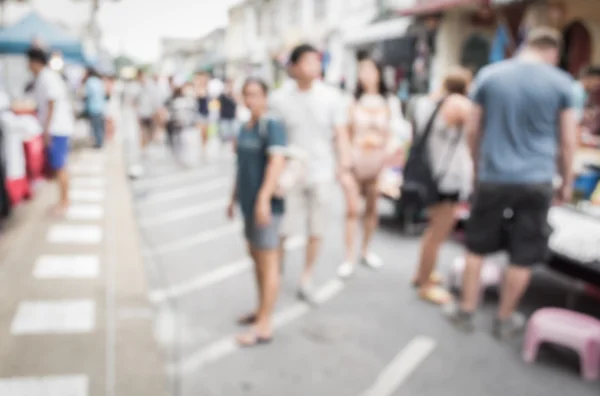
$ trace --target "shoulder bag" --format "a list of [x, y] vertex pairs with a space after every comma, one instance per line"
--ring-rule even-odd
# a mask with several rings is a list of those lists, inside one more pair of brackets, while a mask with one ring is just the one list
[[413, 129], [415, 132], [414, 142], [410, 150], [408, 158], [404, 169], [403, 182], [401, 189], [401, 196], [402, 206], [409, 207], [419, 210], [424, 209], [436, 203], [439, 195], [439, 182], [445, 175], [456, 151], [460, 135], [452, 143], [447, 152], [446, 161], [447, 165], [441, 173], [435, 176], [428, 147], [428, 143], [434, 123], [445, 100], [443, 97], [438, 103], [435, 109], [429, 119], [421, 136], [417, 136], [417, 132], [415, 117], [413, 117]]

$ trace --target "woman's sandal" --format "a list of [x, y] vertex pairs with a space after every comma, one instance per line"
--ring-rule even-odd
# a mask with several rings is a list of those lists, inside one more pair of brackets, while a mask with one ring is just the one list
[[237, 321], [237, 324], [241, 326], [247, 326], [252, 325], [256, 322], [257, 318], [257, 315], [253, 313], [240, 317]]
[[[443, 283], [443, 277], [438, 273], [433, 273], [430, 277], [430, 283], [434, 285], [439, 285]], [[411, 283], [414, 288], [416, 288], [420, 287], [420, 286], [419, 282], [415, 279], [413, 279]]]
[[240, 347], [246, 348], [264, 345], [271, 343], [273, 338], [270, 336], [266, 337], [260, 335], [254, 330], [248, 333], [242, 334], [236, 337], [236, 341]]
[[453, 300], [453, 296], [446, 290], [438, 286], [431, 286], [426, 288], [419, 291], [419, 297], [424, 301], [437, 305], [445, 305], [449, 303]]

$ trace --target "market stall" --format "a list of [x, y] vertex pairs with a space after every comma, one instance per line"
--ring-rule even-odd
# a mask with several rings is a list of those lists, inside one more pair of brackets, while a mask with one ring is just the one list
[[550, 248], [552, 256], [548, 264], [552, 268], [557, 271], [576, 279], [582, 280], [587, 284], [592, 284], [600, 288], [600, 206], [588, 204], [558, 207], [552, 209], [549, 215], [549, 222], [554, 230], [550, 243]]
[[[547, 264], [553, 269], [576, 280], [585, 287], [592, 285], [596, 288], [600, 287], [600, 148], [592, 145], [581, 145], [576, 154], [574, 164], [576, 179], [574, 186], [574, 201], [566, 205], [552, 208], [548, 220], [554, 231], [550, 241], [551, 258]], [[400, 215], [402, 209], [400, 192], [402, 183], [402, 174], [405, 155], [399, 153], [389, 168], [383, 172], [380, 184], [380, 192], [383, 197], [394, 202]], [[466, 202], [458, 208], [456, 214], [459, 224], [468, 219], [469, 215], [469, 206]], [[418, 220], [427, 221], [424, 213]], [[401, 151], [408, 152], [409, 148], [405, 145]]]
[[31, 76], [28, 67], [28, 62], [25, 54], [32, 45], [37, 45], [42, 47], [52, 54], [51, 63], [53, 67], [57, 64], [63, 65], [65, 71], [87, 64], [87, 57], [80, 41], [57, 25], [45, 20], [35, 13], [31, 13], [15, 24], [0, 31], [0, 58], [3, 69], [2, 76], [5, 91], [13, 98], [22, 98], [24, 89], [31, 80]]
[[86, 59], [82, 45], [78, 39], [73, 37], [58, 26], [47, 21], [35, 12], [32, 12], [16, 24], [0, 31], [0, 54], [10, 54], [14, 55], [25, 54], [35, 41], [46, 47], [51, 52], [56, 52], [61, 54], [63, 58], [69, 62], [82, 64], [86, 64]]
[[600, 287], [600, 148], [582, 146], [577, 152], [574, 166], [577, 177], [575, 184], [575, 197], [573, 203], [565, 206], [553, 208], [549, 215], [549, 222], [554, 230], [550, 243], [550, 248], [552, 255], [549, 265], [554, 269], [571, 277], [582, 281], [586, 284], [591, 284]]

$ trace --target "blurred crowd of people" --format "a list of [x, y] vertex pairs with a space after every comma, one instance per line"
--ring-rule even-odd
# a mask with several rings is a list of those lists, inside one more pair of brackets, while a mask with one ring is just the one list
[[[405, 118], [398, 96], [388, 91], [379, 64], [369, 57], [360, 58], [357, 88], [351, 97], [321, 81], [321, 61], [318, 50], [309, 45], [296, 46], [289, 59], [290, 81], [274, 92], [259, 77], [246, 80], [238, 96], [231, 81], [215, 79], [208, 72], [197, 72], [190, 80], [174, 75], [165, 82], [142, 70], [123, 89], [123, 101], [136, 111], [143, 151], [165, 131], [170, 148], [183, 166], [194, 167], [204, 158], [210, 138], [216, 135], [225, 149], [234, 149], [237, 158], [236, 177], [227, 216], [234, 217], [239, 204], [245, 225], [244, 233], [255, 267], [259, 299], [258, 308], [239, 319], [240, 324], [253, 326], [239, 337], [240, 345], [249, 346], [270, 342], [273, 334], [271, 319], [278, 293], [286, 238], [297, 233], [301, 224], [308, 224], [304, 271], [299, 282], [298, 297], [311, 304], [317, 303], [312, 282], [314, 268], [329, 221], [333, 187], [337, 180], [343, 191], [346, 205], [344, 255], [339, 261], [338, 276], [349, 280], [360, 264], [375, 271], [385, 264], [369, 245], [378, 225], [379, 177], [400, 151], [407, 160], [401, 198], [427, 210], [429, 222], [422, 239], [421, 257], [412, 283], [423, 300], [445, 306], [450, 321], [463, 330], [472, 330], [479, 294], [479, 282], [483, 256], [505, 249], [510, 257], [494, 332], [503, 339], [523, 329], [525, 319], [515, 311], [530, 279], [532, 266], [547, 259], [549, 230], [546, 218], [553, 201], [570, 202], [573, 191], [573, 156], [578, 140], [595, 139], [585, 123], [595, 116], [584, 108], [589, 94], [600, 87], [600, 71], [592, 67], [577, 85], [569, 75], [557, 68], [561, 43], [560, 33], [547, 29], [533, 29], [518, 56], [484, 67], [475, 78], [468, 70], [458, 68], [447, 75], [440, 90], [417, 100]], [[30, 67], [36, 76], [35, 91], [53, 170], [57, 172], [61, 193], [59, 212], [68, 206], [68, 177], [65, 168], [69, 137], [74, 129], [73, 111], [68, 104], [65, 83], [48, 66], [44, 52], [33, 48], [29, 53]], [[457, 206], [470, 199], [472, 209], [466, 232], [466, 266], [462, 299], [456, 304], [435, 272], [438, 251], [455, 227]], [[96, 147], [101, 148], [106, 138], [114, 135], [114, 118], [118, 110], [114, 78], [101, 76], [90, 68], [84, 78], [84, 117], [89, 120]], [[413, 150], [402, 152], [406, 145], [397, 137], [412, 135]], [[359, 224], [362, 229], [362, 242], [357, 244]]]
[[[412, 283], [423, 300], [444, 306], [450, 321], [463, 330], [471, 330], [479, 293], [479, 282], [483, 256], [506, 249], [510, 259], [493, 333], [504, 339], [524, 329], [524, 318], [517, 313], [518, 302], [529, 284], [532, 266], [545, 260], [548, 250], [547, 214], [553, 201], [569, 202], [572, 195], [573, 175], [572, 166], [578, 131], [588, 133], [576, 125], [585, 118], [574, 91], [584, 96], [598, 83], [600, 74], [592, 67], [578, 86], [566, 73], [557, 68], [561, 39], [559, 33], [545, 28], [531, 31], [526, 45], [516, 57], [485, 67], [475, 78], [467, 69], [457, 68], [447, 75], [440, 90], [414, 101], [405, 118], [398, 96], [387, 90], [380, 66], [371, 57], [360, 58], [357, 88], [351, 97], [321, 81], [321, 61], [318, 51], [308, 44], [296, 47], [289, 58], [289, 81], [273, 92], [259, 77], [246, 80], [238, 97], [230, 80], [222, 82], [201, 71], [190, 81], [173, 76], [166, 90], [161, 90], [157, 81], [141, 71], [127, 93], [137, 111], [144, 148], [164, 129], [174, 153], [184, 166], [195, 166], [204, 153], [184, 154], [198, 148], [205, 150], [211, 136], [216, 135], [222, 143], [232, 143], [237, 157], [236, 177], [227, 216], [234, 217], [239, 204], [244, 222], [244, 233], [255, 268], [260, 300], [257, 309], [240, 318], [238, 323], [252, 327], [238, 338], [241, 345], [251, 346], [269, 342], [273, 334], [271, 319], [278, 293], [286, 239], [307, 224], [307, 241], [304, 271], [299, 281], [298, 298], [316, 304], [312, 274], [327, 227], [335, 181], [341, 186], [346, 202], [345, 253], [339, 262], [338, 275], [343, 279], [350, 279], [360, 264], [375, 271], [385, 264], [369, 245], [378, 223], [379, 180], [383, 171], [406, 145], [397, 137], [411, 134], [401, 130], [412, 126], [412, 151], [401, 153], [407, 159], [401, 198], [427, 210], [429, 222], [422, 239], [421, 257]], [[438, 251], [456, 225], [458, 204], [469, 200], [473, 206], [466, 233], [467, 253], [463, 295], [458, 304], [440, 284], [442, 279], [435, 271]], [[362, 227], [362, 242], [357, 246], [359, 223]], [[557, 174], [561, 179], [558, 190], [554, 184]]]
[[59, 201], [52, 211], [57, 215], [64, 214], [69, 205], [69, 176], [67, 168], [72, 139], [76, 133], [77, 120], [85, 120], [95, 148], [100, 149], [104, 146], [106, 138], [110, 139], [115, 135], [116, 119], [120, 111], [120, 102], [118, 96], [118, 80], [112, 75], [102, 75], [92, 67], [87, 68], [81, 81], [73, 87], [68, 82], [66, 76], [50, 64], [50, 54], [45, 48], [34, 44], [27, 53], [29, 68], [33, 75], [33, 80], [25, 87], [25, 94], [33, 99], [35, 112], [42, 129], [46, 150], [46, 174], [57, 181], [60, 193]]

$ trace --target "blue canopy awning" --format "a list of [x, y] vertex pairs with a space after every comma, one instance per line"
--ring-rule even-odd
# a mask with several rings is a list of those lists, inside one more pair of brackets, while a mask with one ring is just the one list
[[32, 12], [16, 24], [0, 31], [0, 54], [24, 54], [31, 46], [33, 41], [37, 40], [42, 42], [51, 51], [60, 52], [65, 59], [71, 62], [80, 63], [85, 63], [86, 59], [84, 53], [83, 48], [79, 40], [73, 37], [58, 26], [47, 21], [36, 13]]

